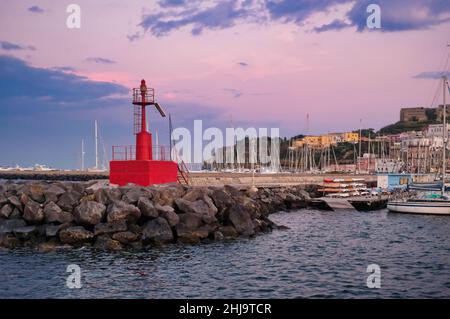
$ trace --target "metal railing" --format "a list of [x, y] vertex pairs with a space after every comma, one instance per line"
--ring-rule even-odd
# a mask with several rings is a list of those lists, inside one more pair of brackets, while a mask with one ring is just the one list
[[133, 132], [135, 135], [141, 132], [142, 124], [142, 111], [141, 106], [138, 105], [134, 105], [134, 109], [133, 128]]
[[[112, 160], [136, 160], [136, 147], [133, 145], [128, 145], [124, 146], [112, 146]], [[170, 155], [170, 149], [165, 146], [152, 146], [152, 159], [155, 160], [167, 161], [171, 160]]]
[[135, 150], [135, 146], [131, 145], [126, 145], [128, 146], [112, 146], [112, 159], [113, 161], [118, 160], [134, 160], [136, 157]]
[[153, 160], [156, 160], [167, 161], [171, 160], [170, 154], [170, 150], [168, 147], [164, 146], [153, 146], [152, 149], [152, 156]]
[[[145, 101], [147, 105], [150, 104], [154, 103], [154, 101], [155, 93], [153, 88], [147, 88], [147, 90], [145, 93]], [[132, 93], [133, 97], [133, 104], [141, 104], [142, 102], [142, 93], [140, 90], [140, 88], [134, 88]]]

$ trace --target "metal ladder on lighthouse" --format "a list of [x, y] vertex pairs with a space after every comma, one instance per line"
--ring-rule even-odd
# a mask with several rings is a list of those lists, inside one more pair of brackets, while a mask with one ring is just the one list
[[189, 171], [185, 163], [182, 159], [179, 158], [177, 150], [174, 147], [172, 154], [175, 158], [174, 159], [177, 164], [178, 169], [177, 174], [177, 180], [179, 184], [184, 185], [190, 185], [191, 183], [191, 179]]
[[191, 184], [191, 180], [189, 172], [186, 165], [182, 159], [181, 161], [177, 163], [178, 167], [177, 179], [179, 184], [184, 185], [189, 185]]

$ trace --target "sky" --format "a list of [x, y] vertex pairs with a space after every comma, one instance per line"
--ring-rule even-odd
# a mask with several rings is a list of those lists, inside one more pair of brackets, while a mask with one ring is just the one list
[[[98, 0], [44, 1], [1, 0], [0, 5], [0, 166], [29, 166], [38, 163], [60, 168], [79, 168], [81, 140], [85, 141], [87, 167], [94, 164], [94, 119], [99, 121], [101, 140], [100, 154], [111, 158], [111, 145], [133, 145], [131, 91], [143, 78], [156, 92], [156, 99], [172, 117], [174, 127], [192, 128], [194, 120], [203, 120], [203, 127], [279, 128], [281, 136], [335, 132], [357, 129], [361, 126], [377, 129], [399, 120], [400, 107], [435, 106], [439, 101], [434, 98], [441, 73], [447, 71], [450, 39], [450, 0], [232, 0], [225, 1], [209, 0]], [[157, 129], [162, 145], [168, 138], [168, 122], [154, 110], [149, 110], [149, 124], [153, 134]], [[367, 6], [378, 3], [381, 12], [381, 29], [367, 29]], [[80, 7], [80, 28], [68, 28], [66, 21], [71, 14], [66, 8], [73, 3]]]

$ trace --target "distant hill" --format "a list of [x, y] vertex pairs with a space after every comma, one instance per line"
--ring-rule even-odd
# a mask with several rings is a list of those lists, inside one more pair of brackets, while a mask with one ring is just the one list
[[402, 133], [408, 131], [419, 131], [427, 127], [428, 125], [433, 124], [438, 124], [438, 121], [428, 120], [427, 121], [413, 122], [402, 122], [400, 121], [396, 123], [388, 125], [380, 129], [378, 133], [383, 135], [390, 134], [397, 134]]

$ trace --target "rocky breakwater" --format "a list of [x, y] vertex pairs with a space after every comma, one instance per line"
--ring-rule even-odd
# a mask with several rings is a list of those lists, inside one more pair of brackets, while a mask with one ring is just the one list
[[113, 187], [101, 182], [39, 182], [17, 183], [8, 182], [0, 185], [0, 247], [12, 249], [19, 247], [37, 247], [41, 250], [51, 250], [61, 247], [70, 247], [91, 246], [97, 249], [116, 250], [145, 247], [178, 242], [193, 244], [210, 240], [220, 240], [243, 236], [248, 237], [282, 227], [276, 225], [268, 218], [269, 214], [277, 211], [305, 207], [308, 194], [300, 187], [238, 189], [230, 186], [216, 187], [188, 187], [176, 184], [148, 187], [131, 186], [123, 187]]

